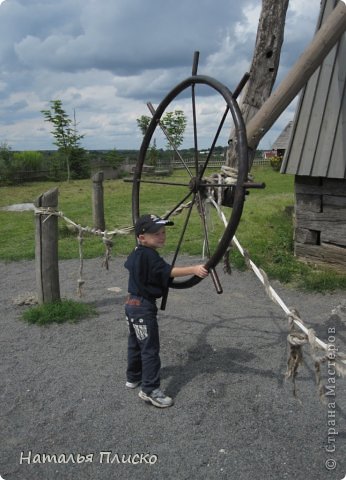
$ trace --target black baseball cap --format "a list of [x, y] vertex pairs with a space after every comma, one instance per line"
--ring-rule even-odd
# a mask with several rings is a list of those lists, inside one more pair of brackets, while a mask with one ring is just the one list
[[136, 221], [135, 226], [135, 233], [137, 237], [141, 234], [148, 233], [155, 233], [163, 226], [171, 226], [175, 223], [169, 220], [163, 219], [155, 215], [148, 214], [142, 216]]

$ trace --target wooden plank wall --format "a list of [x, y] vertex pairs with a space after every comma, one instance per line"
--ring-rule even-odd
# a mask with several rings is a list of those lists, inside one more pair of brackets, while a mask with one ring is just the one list
[[304, 260], [333, 267], [339, 271], [346, 273], [346, 180], [304, 176], [295, 176], [295, 193], [296, 197], [295, 214], [295, 255]]

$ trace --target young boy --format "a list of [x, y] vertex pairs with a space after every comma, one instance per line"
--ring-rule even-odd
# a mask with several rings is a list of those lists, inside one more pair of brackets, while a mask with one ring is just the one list
[[141, 383], [141, 389], [138, 397], [161, 408], [172, 406], [174, 401], [160, 390], [160, 369], [161, 365], [159, 353], [160, 348], [156, 300], [163, 296], [171, 278], [189, 275], [196, 275], [204, 279], [209, 273], [203, 265], [198, 265], [182, 267], [173, 267], [158, 255], [157, 249], [164, 245], [166, 237], [165, 226], [174, 225], [171, 221], [162, 219], [153, 215], [144, 215], [138, 219], [135, 225], [135, 233], [138, 241], [138, 245], [126, 260], [125, 267], [129, 270], [128, 297], [125, 306], [126, 318], [129, 326], [127, 378], [126, 387], [135, 388]]

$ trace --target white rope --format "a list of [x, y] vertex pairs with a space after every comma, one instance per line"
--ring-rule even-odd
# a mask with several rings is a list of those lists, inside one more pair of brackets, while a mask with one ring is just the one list
[[77, 293], [81, 298], [82, 294], [82, 288], [85, 283], [83, 279], [83, 251], [82, 247], [83, 243], [83, 234], [87, 233], [102, 237], [103, 242], [106, 250], [104, 259], [102, 266], [109, 270], [109, 263], [111, 256], [111, 252], [113, 245], [112, 239], [114, 235], [125, 235], [131, 233], [134, 229], [133, 225], [119, 229], [115, 229], [111, 231], [107, 230], [103, 231], [99, 229], [87, 227], [83, 227], [67, 217], [60, 211], [58, 211], [51, 207], [43, 207], [37, 208], [36, 206], [34, 211], [35, 215], [46, 215], [46, 217], [43, 221], [44, 224], [51, 216], [56, 216], [62, 218], [67, 223], [73, 226], [78, 232], [79, 254], [80, 263], [79, 268], [79, 277], [77, 281], [78, 284]]
[[74, 222], [63, 214], [63, 212], [55, 210], [50, 207], [45, 207], [47, 208], [42, 207], [38, 208], [36, 207], [34, 211], [35, 215], [48, 215], [43, 221], [44, 222], [46, 221], [53, 215], [57, 216], [63, 219], [68, 223], [73, 226], [79, 231], [88, 233], [104, 237], [116, 235], [125, 235], [130, 233], [134, 230], [133, 226], [124, 227], [120, 229], [115, 229], [111, 231], [107, 230], [103, 231], [99, 229], [88, 227], [84, 227]]
[[[246, 258], [248, 264], [264, 286], [270, 298], [281, 307], [286, 314], [304, 333], [310, 340], [324, 350], [328, 352], [328, 345], [317, 337], [311, 334], [311, 329], [306, 328], [302, 321], [294, 311], [288, 308], [282, 299], [269, 283], [265, 272], [257, 267], [240, 244], [235, 235], [232, 241], [236, 246], [243, 257]], [[208, 198], [217, 211], [219, 216], [223, 222], [225, 227], [227, 226], [227, 220], [222, 210], [212, 197]], [[338, 360], [346, 366], [346, 360], [340, 352]]]

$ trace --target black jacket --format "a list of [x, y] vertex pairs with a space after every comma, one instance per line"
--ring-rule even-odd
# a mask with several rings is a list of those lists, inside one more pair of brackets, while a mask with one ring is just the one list
[[148, 300], [153, 301], [158, 298], [162, 297], [168, 285], [172, 268], [158, 253], [155, 249], [139, 245], [134, 250], [128, 257], [124, 265], [129, 271], [128, 292], [133, 295], [142, 296]]

